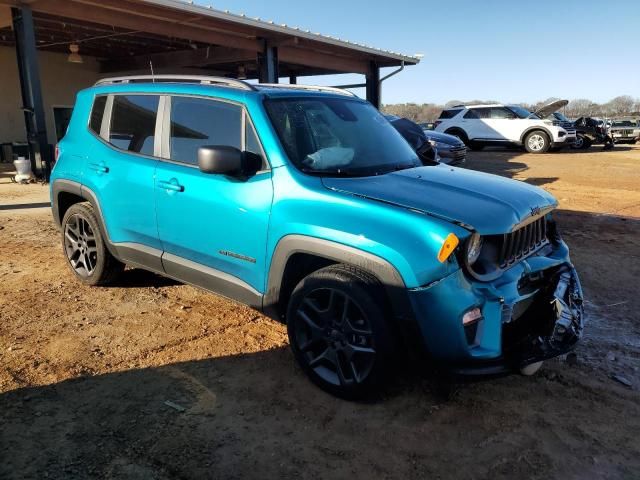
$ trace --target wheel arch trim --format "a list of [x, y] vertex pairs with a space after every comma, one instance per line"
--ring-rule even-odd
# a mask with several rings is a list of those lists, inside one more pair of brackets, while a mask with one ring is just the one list
[[270, 316], [277, 318], [282, 284], [286, 267], [290, 258], [294, 255], [300, 253], [313, 255], [339, 263], [343, 263], [355, 266], [375, 275], [390, 295], [392, 303], [397, 292], [405, 290], [405, 283], [397, 269], [388, 261], [372, 253], [350, 246], [329, 240], [298, 234], [285, 235], [279, 240], [272, 255], [263, 302], [263, 310]]
[[114, 257], [120, 259], [117, 250], [112, 243], [107, 230], [98, 198], [92, 190], [78, 182], [64, 179], [58, 179], [53, 182], [52, 189], [52, 211], [55, 223], [60, 229], [62, 218], [60, 218], [58, 200], [60, 193], [71, 193], [80, 197], [91, 204], [96, 211], [99, 224], [102, 236], [109, 251]]

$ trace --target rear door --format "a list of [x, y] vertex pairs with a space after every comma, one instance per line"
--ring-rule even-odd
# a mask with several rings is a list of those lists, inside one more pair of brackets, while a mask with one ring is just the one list
[[[172, 96], [167, 98], [165, 108], [163, 161], [158, 165], [155, 194], [157, 208], [158, 230], [164, 251], [163, 264], [167, 274], [238, 299], [238, 289], [254, 293], [263, 291], [267, 234], [273, 194], [271, 173], [265, 161], [262, 171], [250, 178], [243, 179], [217, 174], [208, 174], [200, 171], [197, 164], [198, 147], [209, 145], [224, 145], [259, 154], [265, 157], [250, 119], [242, 106], [232, 102], [198, 97]], [[252, 299], [241, 298], [248, 304]]]
[[481, 140], [493, 138], [493, 136], [488, 127], [486, 121], [488, 118], [490, 109], [485, 107], [470, 108], [463, 116], [461, 123], [462, 127], [466, 132], [470, 140], [476, 139]]
[[[156, 133], [159, 101], [159, 95], [147, 94], [117, 94], [107, 96], [99, 137], [103, 141], [97, 142], [88, 154], [82, 183], [95, 194], [105, 223], [109, 239], [118, 249], [118, 253], [126, 259], [152, 268], [161, 269], [160, 259], [161, 247], [157, 231], [154, 192], [154, 174], [158, 159], [153, 156], [160, 146]], [[145, 258], [138, 258], [138, 252], [145, 252]]]

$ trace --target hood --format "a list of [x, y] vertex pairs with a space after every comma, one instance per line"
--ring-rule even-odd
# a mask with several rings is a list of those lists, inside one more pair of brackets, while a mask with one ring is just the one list
[[444, 133], [438, 132], [431, 130], [424, 130], [424, 133], [427, 139], [433, 140], [439, 142], [449, 145], [456, 146], [464, 144], [458, 137]]
[[514, 227], [528, 218], [548, 211], [557, 206], [555, 198], [544, 190], [519, 181], [474, 171], [446, 166], [435, 166], [410, 169], [379, 176], [347, 178], [326, 177], [322, 179], [324, 186], [336, 191], [359, 196], [411, 209], [456, 223], [485, 235], [506, 233], [512, 231]]
[[570, 102], [567, 100], [558, 100], [544, 106], [533, 112], [541, 118], [545, 118], [547, 117], [556, 111], [566, 106]]

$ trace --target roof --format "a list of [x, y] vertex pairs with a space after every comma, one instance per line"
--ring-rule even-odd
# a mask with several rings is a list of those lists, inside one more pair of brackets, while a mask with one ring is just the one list
[[504, 104], [490, 103], [492, 104], [487, 103], [489, 104], [459, 104], [447, 107], [446, 110], [449, 110], [459, 108], [469, 108], [488, 107], [501, 107], [505, 106]]
[[[417, 64], [421, 60], [417, 57], [381, 49], [302, 28], [177, 0], [31, 0], [28, 4], [33, 13], [37, 49], [69, 54], [71, 44], [78, 44], [79, 54], [97, 58], [103, 73], [148, 71], [151, 63], [156, 73], [186, 73], [182, 69], [201, 69], [210, 74], [240, 77], [239, 68], [247, 78], [257, 78], [259, 56], [265, 52], [265, 46], [276, 47], [280, 76], [301, 76], [340, 73], [369, 73], [372, 63], [381, 68]], [[0, 46], [11, 46], [15, 44], [10, 22], [0, 16]], [[0, 0], [0, 6], [10, 4], [15, 0]]]
[[286, 34], [347, 48], [375, 55], [380, 55], [410, 64], [416, 64], [420, 61], [419, 57], [386, 50], [336, 37], [309, 30], [277, 23], [271, 20], [265, 21], [257, 17], [251, 17], [241, 13], [233, 13], [228, 10], [222, 11], [209, 6], [196, 5], [193, 1], [187, 2], [180, 0], [142, 0], [144, 2], [187, 11], [214, 18], [254, 27], [276, 33]]

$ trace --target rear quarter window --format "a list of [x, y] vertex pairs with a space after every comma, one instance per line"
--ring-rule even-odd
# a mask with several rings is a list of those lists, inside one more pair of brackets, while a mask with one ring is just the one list
[[438, 119], [450, 119], [454, 117], [463, 110], [461, 109], [449, 109], [447, 110], [443, 110], [440, 115]]
[[103, 95], [95, 98], [93, 106], [91, 112], [89, 127], [92, 131], [98, 135], [100, 135], [101, 126], [105, 108], [107, 100], [107, 96]]

